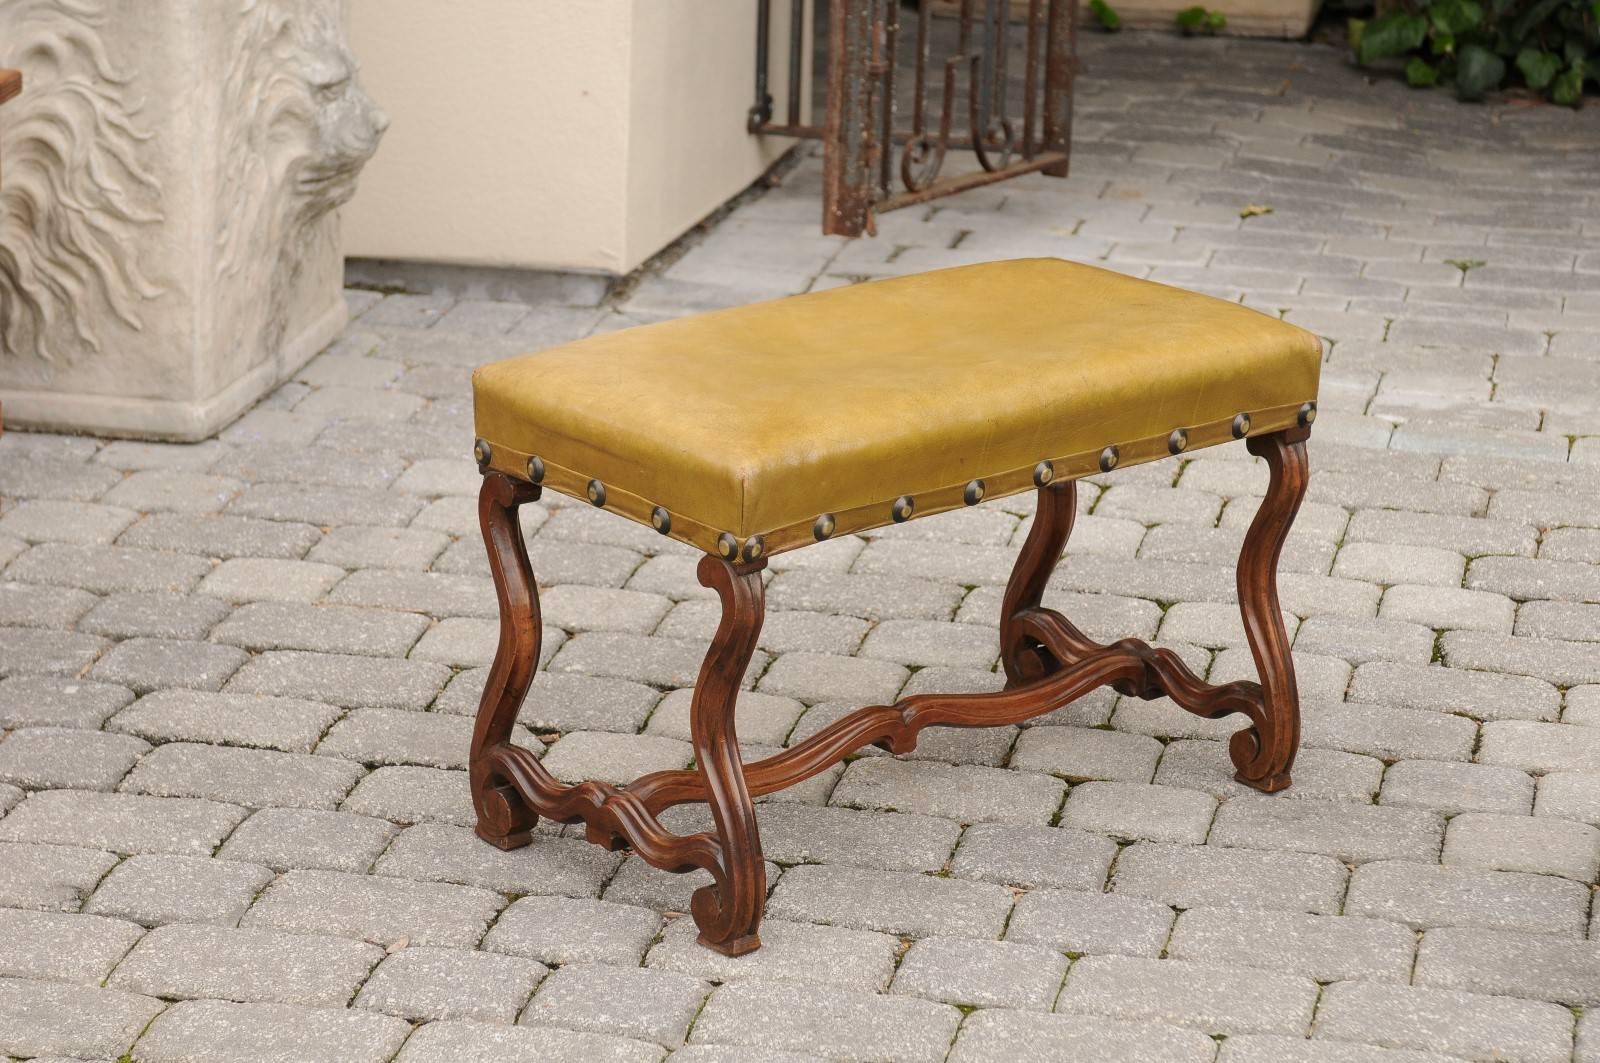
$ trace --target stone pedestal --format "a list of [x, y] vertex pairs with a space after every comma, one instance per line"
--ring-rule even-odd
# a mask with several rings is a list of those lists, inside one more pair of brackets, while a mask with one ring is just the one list
[[0, 392], [8, 426], [193, 441], [214, 433], [293, 372], [337, 334], [345, 322], [336, 209], [352, 195], [360, 169], [376, 148], [387, 121], [356, 84], [354, 62], [344, 42], [344, 0], [0, 0], [0, 65], [22, 68], [29, 90], [8, 106], [0, 131]]

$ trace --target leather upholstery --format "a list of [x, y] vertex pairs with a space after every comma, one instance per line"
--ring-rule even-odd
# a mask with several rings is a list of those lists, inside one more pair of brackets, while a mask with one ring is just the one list
[[1236, 304], [1063, 260], [1035, 259], [996, 262], [868, 283], [606, 334], [478, 368], [473, 377], [478, 436], [488, 444], [488, 466], [528, 479], [529, 457], [538, 456], [545, 485], [584, 498], [593, 479], [603, 485], [605, 506], [646, 523], [657, 506], [670, 515], [670, 535], [712, 551], [725, 532], [741, 543], [762, 534], [769, 552], [809, 542], [818, 514], [834, 514], [840, 532], [890, 523], [895, 500], [909, 495], [915, 516], [961, 506], [965, 484], [982, 478], [986, 498], [1030, 488], [1037, 463], [1049, 459], [1057, 479], [1096, 471], [1104, 447], [1117, 446], [1121, 465], [1168, 455], [1170, 433], [1186, 428], [1188, 449], [1232, 439], [1236, 414], [1248, 413], [1251, 436], [1292, 426], [1303, 404], [1316, 399], [1321, 351], [1314, 335]]

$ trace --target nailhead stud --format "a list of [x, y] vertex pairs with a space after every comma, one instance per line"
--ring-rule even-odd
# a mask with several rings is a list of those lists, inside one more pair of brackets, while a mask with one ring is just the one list
[[479, 438], [474, 441], [473, 451], [476, 462], [481, 470], [488, 466], [492, 457], [492, 448], [486, 440]]
[[829, 539], [834, 533], [836, 529], [836, 519], [832, 513], [823, 513], [817, 517], [813, 525], [813, 534], [815, 539], [820, 542]]
[[987, 486], [982, 479], [976, 479], [969, 482], [966, 486], [963, 493], [963, 500], [966, 505], [971, 506], [975, 505], [983, 500]]
[[591, 479], [587, 486], [587, 495], [592, 504], [598, 507], [604, 507], [606, 500], [606, 487], [599, 479]]
[[542, 459], [536, 456], [528, 458], [527, 471], [529, 480], [535, 484], [541, 484], [546, 474], [545, 464]]
[[1055, 474], [1053, 463], [1048, 460], [1038, 462], [1033, 473], [1033, 481], [1036, 487], [1044, 487], [1054, 480]]
[[1173, 431], [1168, 437], [1168, 448], [1170, 453], [1175, 455], [1184, 451], [1188, 444], [1188, 435], [1186, 430], [1180, 428]]
[[908, 520], [913, 514], [915, 503], [910, 495], [902, 495], [894, 501], [891, 511], [891, 515], [894, 522], [899, 523]]
[[1234, 438], [1243, 438], [1248, 434], [1251, 424], [1251, 420], [1250, 415], [1246, 412], [1240, 412], [1233, 418], [1231, 429]]
[[1306, 402], [1301, 405], [1298, 412], [1297, 420], [1299, 425], [1303, 427], [1309, 426], [1315, 421], [1317, 412], [1317, 404], [1314, 402]]
[[664, 507], [657, 506], [652, 509], [651, 520], [652, 525], [658, 533], [665, 535], [670, 532], [672, 524], [671, 515]]
[[724, 559], [731, 560], [738, 556], [739, 546], [738, 540], [730, 533], [724, 532], [719, 535], [717, 542], [718, 552]]
[[1113, 445], [1103, 448], [1099, 460], [1099, 467], [1102, 472], [1109, 472], [1116, 468], [1120, 459], [1120, 452], [1118, 446]]
[[756, 535], [747, 540], [743, 548], [742, 557], [745, 562], [754, 562], [763, 556], [765, 551], [764, 536]]

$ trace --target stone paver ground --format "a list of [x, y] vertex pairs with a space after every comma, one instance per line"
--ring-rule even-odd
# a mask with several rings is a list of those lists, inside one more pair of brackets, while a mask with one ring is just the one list
[[[815, 156], [618, 302], [579, 278], [536, 307], [351, 292], [355, 321], [339, 343], [214, 441], [185, 448], [10, 433], [0, 451], [0, 1057], [165, 1060], [1015, 1060], [1373, 1063], [1600, 1060], [1600, 948], [1589, 915], [1600, 842], [1600, 115], [1457, 103], [1362, 76], [1319, 47], [1124, 36], [1086, 39], [1072, 180], [1026, 179], [885, 218], [875, 241], [820, 237]], [[1305, 742], [1292, 791], [1266, 799], [1228, 781], [1222, 723], [1103, 693], [1027, 728], [930, 736], [910, 759], [868, 756], [762, 806], [772, 886], [760, 953], [734, 962], [697, 948], [684, 910], [694, 885], [547, 829], [531, 848], [505, 855], [473, 840], [463, 760], [475, 697], [494, 646], [495, 602], [475, 524], [468, 373], [473, 364], [601, 329], [871, 277], [1014, 255], [1062, 255], [1245, 302], [1328, 337], [1311, 495], [1282, 563], [1304, 698]], [[924, 689], [994, 687], [998, 591], [1026, 528], [1032, 500], [1021, 496], [777, 559], [744, 734], [758, 747], [792, 742], [854, 705]], [[560, 775], [621, 777], [687, 762], [685, 695], [714, 618], [684, 549], [586, 506], [552, 496], [526, 516], [544, 594], [548, 661], [523, 720]], [[1265, 471], [1232, 445], [1096, 479], [1051, 597], [1096, 634], [1153, 636], [1220, 680], [1248, 674], [1229, 570]]]

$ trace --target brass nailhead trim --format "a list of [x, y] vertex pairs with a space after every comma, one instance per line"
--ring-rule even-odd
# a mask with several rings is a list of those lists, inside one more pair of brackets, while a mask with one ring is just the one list
[[764, 536], [756, 535], [747, 540], [742, 551], [742, 559], [747, 562], [753, 562], [763, 556], [765, 549]]
[[1251, 424], [1251, 420], [1250, 415], [1246, 412], [1240, 412], [1233, 418], [1231, 429], [1234, 439], [1243, 438], [1248, 434]]
[[536, 456], [528, 458], [527, 467], [528, 479], [535, 484], [541, 484], [545, 476], [545, 465], [542, 459]]
[[891, 515], [894, 522], [899, 523], [909, 520], [914, 511], [915, 503], [913, 498], [908, 495], [902, 495], [894, 501], [891, 510]]
[[475, 439], [473, 450], [474, 457], [481, 471], [488, 466], [492, 458], [492, 449], [490, 444], [482, 438]]
[[655, 506], [651, 514], [651, 524], [658, 533], [665, 535], [670, 533], [672, 524], [671, 515], [664, 507]]
[[730, 533], [724, 532], [719, 535], [717, 542], [718, 552], [724, 559], [731, 560], [737, 556], [739, 549], [738, 540]]
[[1314, 402], [1305, 402], [1299, 409], [1297, 417], [1298, 424], [1302, 427], [1310, 426], [1315, 421], [1317, 412], [1317, 404]]
[[587, 486], [587, 495], [592, 504], [598, 507], [604, 507], [606, 500], [606, 487], [599, 479], [591, 479]]
[[986, 485], [982, 479], [974, 479], [967, 484], [963, 492], [963, 500], [966, 505], [971, 506], [975, 505], [982, 501], [985, 495]]
[[1053, 481], [1055, 475], [1053, 463], [1048, 460], [1043, 460], [1036, 465], [1033, 474], [1033, 482], [1038, 487], [1044, 487]]
[[1118, 446], [1112, 445], [1103, 449], [1099, 459], [1099, 467], [1102, 472], [1109, 472], [1116, 468], [1120, 459], [1120, 452]]
[[1188, 444], [1188, 435], [1186, 430], [1180, 428], [1173, 431], [1168, 438], [1168, 448], [1170, 453], [1175, 455], [1185, 450]]
[[817, 517], [813, 525], [813, 536], [819, 542], [827, 540], [833, 535], [836, 528], [836, 517], [831, 513], [823, 513]]

